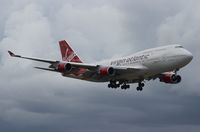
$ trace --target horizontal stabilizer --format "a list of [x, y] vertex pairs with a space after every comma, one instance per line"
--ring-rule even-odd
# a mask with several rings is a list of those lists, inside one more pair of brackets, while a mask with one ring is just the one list
[[38, 67], [33, 67], [37, 69], [49, 71], [58, 72], [57, 70], [48, 68]]

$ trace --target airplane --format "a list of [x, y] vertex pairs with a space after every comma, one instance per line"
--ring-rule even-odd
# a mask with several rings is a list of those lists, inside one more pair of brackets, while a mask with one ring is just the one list
[[136, 90], [138, 91], [142, 91], [145, 84], [143, 83], [146, 81], [158, 79], [162, 82], [170, 84], [176, 84], [181, 82], [181, 76], [177, 75], [177, 71], [185, 66], [190, 63], [193, 58], [192, 54], [182, 46], [177, 44], [158, 47], [145, 50], [138, 52], [128, 56], [112, 60], [97, 64], [91, 64], [83, 63], [79, 57], [69, 45], [65, 40], [61, 40], [59, 43], [62, 59], [62, 61], [50, 60], [36, 58], [26, 57], [19, 55], [17, 55], [10, 51], [8, 51], [11, 57], [14, 57], [36, 61], [50, 64], [48, 68], [40, 67], [33, 67], [42, 70], [50, 71], [60, 73], [62, 74], [62, 76], [71, 78], [94, 82], [108, 82], [108, 88], [117, 88], [121, 87], [121, 89], [126, 89], [130, 88], [130, 83], [138, 83]]

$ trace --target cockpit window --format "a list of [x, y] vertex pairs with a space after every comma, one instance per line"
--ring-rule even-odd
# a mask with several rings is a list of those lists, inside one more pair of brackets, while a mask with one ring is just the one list
[[175, 46], [175, 48], [183, 48], [183, 46]]

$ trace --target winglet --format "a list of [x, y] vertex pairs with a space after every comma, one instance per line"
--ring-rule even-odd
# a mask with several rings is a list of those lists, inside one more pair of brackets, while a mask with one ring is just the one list
[[11, 57], [22, 57], [18, 55], [15, 55], [13, 52], [9, 51], [8, 52]]

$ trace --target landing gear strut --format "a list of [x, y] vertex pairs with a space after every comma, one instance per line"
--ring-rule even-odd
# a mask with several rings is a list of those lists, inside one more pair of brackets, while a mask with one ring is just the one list
[[120, 83], [116, 84], [118, 83], [115, 81], [110, 81], [110, 83], [108, 85], [109, 88], [116, 88], [120, 87]]
[[136, 89], [138, 91], [142, 91], [144, 86], [144, 83], [140, 82], [139, 81], [138, 86]]
[[125, 83], [121, 86], [122, 87], [120, 88], [125, 90], [130, 88], [130, 85], [128, 85]]

